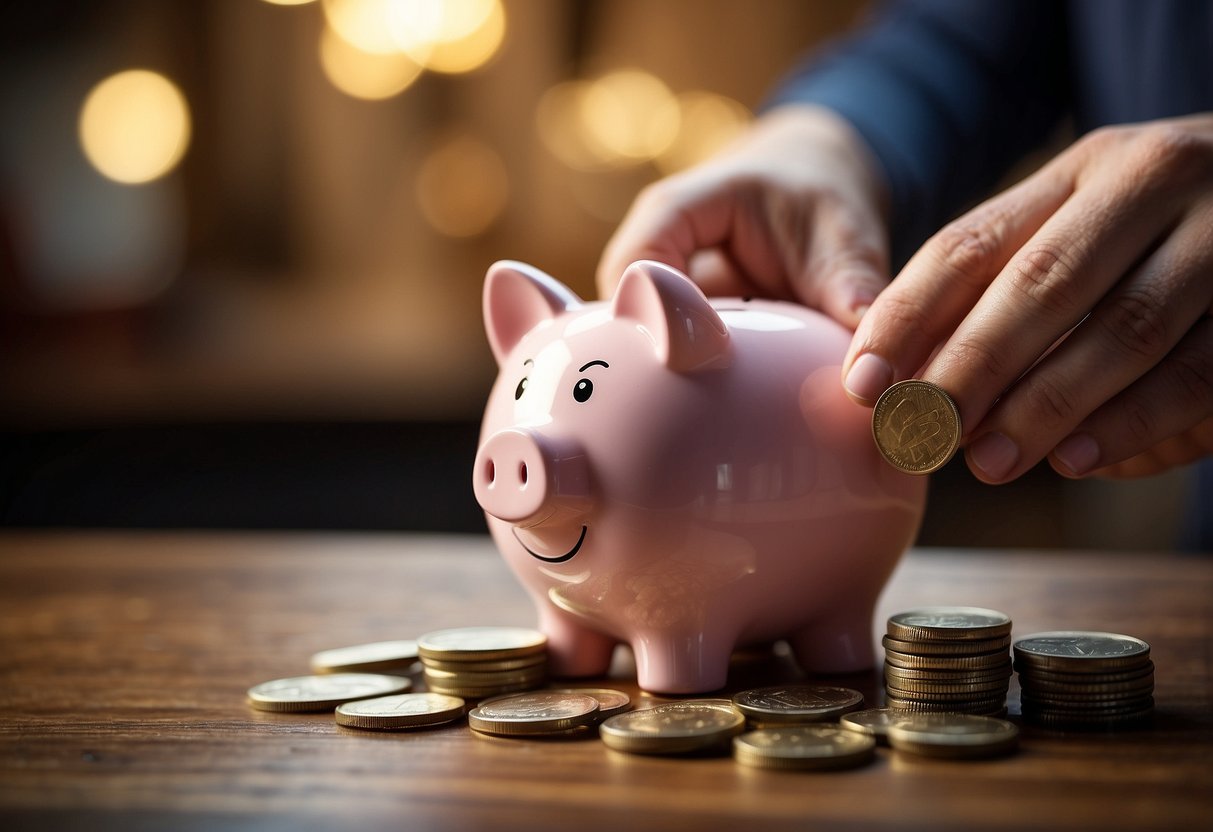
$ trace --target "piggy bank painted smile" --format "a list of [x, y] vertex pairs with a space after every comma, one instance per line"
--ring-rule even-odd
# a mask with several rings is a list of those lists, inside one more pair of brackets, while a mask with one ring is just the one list
[[872, 610], [885, 582], [919, 528], [926, 481], [900, 473], [882, 461], [871, 438], [869, 412], [849, 401], [841, 388], [840, 367], [851, 334], [819, 313], [789, 303], [706, 298], [688, 278], [663, 264], [643, 260], [628, 267], [612, 301], [584, 303], [559, 282], [525, 263], [499, 262], [489, 270], [484, 291], [485, 326], [500, 372], [487, 404], [473, 476], [474, 490], [501, 553], [536, 602], [554, 674], [592, 677], [607, 672], [615, 645], [626, 642], [635, 653], [639, 684], [648, 691], [702, 693], [723, 687], [734, 647], [787, 638], [799, 663], [809, 672], [845, 672], [872, 666]]

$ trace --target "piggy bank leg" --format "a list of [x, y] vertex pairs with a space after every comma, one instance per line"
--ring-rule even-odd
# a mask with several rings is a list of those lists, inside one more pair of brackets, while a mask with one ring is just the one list
[[696, 633], [684, 636], [664, 632], [656, 635], [642, 635], [631, 642], [636, 662], [638, 683], [642, 689], [652, 692], [676, 694], [704, 693], [722, 688], [726, 684], [729, 661], [735, 639], [714, 637], [709, 633]]
[[548, 664], [551, 674], [558, 677], [580, 677], [603, 676], [609, 671], [616, 640], [585, 627], [571, 617], [553, 608], [541, 608], [539, 629], [548, 637]]
[[872, 638], [871, 606], [861, 605], [856, 609], [819, 619], [809, 626], [792, 635], [789, 641], [796, 658], [802, 669], [810, 673], [845, 673], [869, 669], [874, 666], [875, 660]]

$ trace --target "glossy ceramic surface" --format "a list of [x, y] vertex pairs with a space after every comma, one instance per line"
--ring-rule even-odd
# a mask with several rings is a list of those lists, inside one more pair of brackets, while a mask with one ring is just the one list
[[733, 647], [786, 638], [806, 671], [846, 672], [873, 664], [871, 621], [875, 601], [897, 561], [916, 533], [925, 497], [925, 480], [898, 472], [881, 460], [870, 435], [870, 413], [846, 399], [839, 370], [851, 334], [835, 322], [796, 304], [705, 297], [684, 275], [662, 264], [646, 261], [629, 266], [612, 301], [584, 303], [558, 281], [523, 263], [497, 262], [488, 273], [484, 293], [485, 327], [500, 370], [486, 408], [473, 476], [474, 490], [498, 547], [536, 602], [554, 670], [560, 676], [593, 676], [605, 673], [617, 642], [634, 648], [640, 686], [652, 691], [693, 694], [723, 687]]

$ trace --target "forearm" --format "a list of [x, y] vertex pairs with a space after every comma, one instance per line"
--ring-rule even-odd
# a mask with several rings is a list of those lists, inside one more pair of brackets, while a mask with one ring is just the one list
[[1066, 108], [1067, 90], [1056, 80], [1064, 77], [1064, 4], [1053, 2], [968, 2], [964, 0], [916, 0], [890, 5], [867, 29], [815, 56], [786, 79], [768, 106], [803, 103], [828, 107], [851, 123], [873, 152], [888, 189], [894, 264], [902, 263], [922, 241], [959, 210], [991, 187], [1007, 167], [1046, 136]]

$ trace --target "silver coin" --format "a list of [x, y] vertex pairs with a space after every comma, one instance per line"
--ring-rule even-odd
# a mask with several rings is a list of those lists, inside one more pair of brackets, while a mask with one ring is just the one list
[[888, 727], [895, 720], [904, 718], [904, 714], [895, 711], [889, 708], [873, 708], [853, 712], [843, 715], [839, 720], [839, 726], [844, 729], [854, 731], [872, 736], [880, 743], [887, 744]]
[[740, 692], [733, 697], [732, 702], [747, 718], [767, 724], [828, 721], [863, 706], [864, 698], [860, 692], [848, 688], [813, 685], [790, 685], [786, 686], [772, 686]]
[[1002, 637], [1011, 631], [1011, 618], [999, 611], [975, 607], [953, 606], [940, 606], [917, 609], [895, 614], [888, 619], [888, 634], [899, 639], [984, 639]]
[[259, 710], [282, 712], [320, 711], [331, 709], [344, 702], [405, 692], [411, 688], [411, 681], [406, 678], [386, 675], [357, 673], [332, 674], [282, 678], [255, 685], [247, 691], [249, 704]]
[[1146, 642], [1131, 636], [1105, 632], [1058, 631], [1032, 634], [1014, 642], [1013, 649], [1016, 662], [1024, 666], [1020, 669], [1023, 673], [1027, 668], [1062, 669], [1074, 672], [1102, 672], [1108, 670], [1142, 665], [1149, 659], [1150, 647]]

